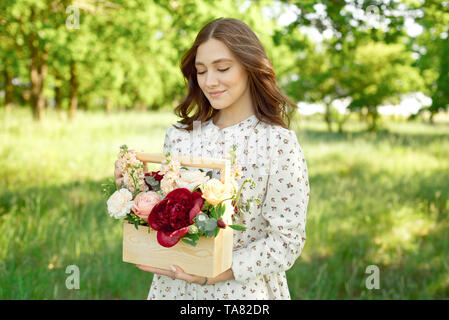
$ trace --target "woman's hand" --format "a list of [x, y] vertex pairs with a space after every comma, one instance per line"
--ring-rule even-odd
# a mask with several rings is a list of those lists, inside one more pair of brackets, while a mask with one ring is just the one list
[[123, 172], [119, 169], [118, 165], [118, 161], [120, 160], [116, 160], [115, 164], [115, 168], [114, 172], [116, 187], [117, 185], [117, 190], [122, 185], [123, 181]]
[[[145, 271], [153, 273], [167, 276], [172, 278], [186, 281], [190, 283], [204, 284], [205, 280], [205, 277], [189, 274], [184, 272], [184, 271], [181, 267], [172, 265], [171, 268], [172, 270], [161, 269], [147, 266], [140, 265], [136, 265], [138, 269]], [[208, 280], [208, 284], [212, 284]]]
[[[205, 283], [206, 278], [202, 276], [199, 276], [186, 273], [184, 271], [181, 267], [177, 266], [171, 266], [172, 270], [161, 269], [147, 266], [135, 265], [141, 270], [170, 277], [174, 279], [178, 279], [186, 281], [189, 283], [196, 283], [202, 285]], [[208, 278], [207, 284], [214, 284], [220, 282], [235, 279], [231, 268], [227, 270], [214, 278]]]

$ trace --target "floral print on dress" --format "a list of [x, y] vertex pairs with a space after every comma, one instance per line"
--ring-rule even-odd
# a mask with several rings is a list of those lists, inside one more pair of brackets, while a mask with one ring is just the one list
[[[232, 145], [236, 145], [237, 162], [242, 166], [242, 177], [237, 181], [240, 185], [247, 177], [256, 181], [256, 187], [246, 184], [242, 190], [241, 201], [246, 204], [246, 199], [256, 197], [261, 201], [260, 205], [254, 202], [249, 211], [243, 216], [234, 215], [233, 223], [247, 226], [246, 230], [234, 233], [234, 242], [232, 270], [236, 279], [204, 286], [160, 275], [155, 275], [147, 299], [184, 299], [195, 300], [208, 299], [221, 300], [290, 299], [285, 271], [291, 268], [303, 250], [306, 238], [306, 215], [310, 192], [307, 166], [304, 154], [294, 131], [261, 122], [253, 115], [237, 124], [221, 129], [215, 125], [211, 119], [203, 123], [194, 131], [180, 130], [172, 126], [167, 129], [163, 149], [164, 154], [169, 151], [174, 155], [187, 155], [217, 158], [227, 157]], [[217, 170], [213, 170], [213, 177], [219, 178], [221, 173]], [[179, 128], [184, 126], [176, 124]]]

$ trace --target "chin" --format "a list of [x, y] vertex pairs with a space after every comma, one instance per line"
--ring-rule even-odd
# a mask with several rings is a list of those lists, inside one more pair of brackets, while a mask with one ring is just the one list
[[229, 106], [228, 104], [220, 103], [211, 103], [211, 105], [214, 109], [219, 110], [227, 108]]

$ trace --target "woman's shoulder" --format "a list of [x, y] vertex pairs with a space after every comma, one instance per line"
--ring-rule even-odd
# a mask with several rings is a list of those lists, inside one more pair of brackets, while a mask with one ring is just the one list
[[275, 138], [279, 139], [296, 137], [296, 134], [294, 130], [283, 127], [279, 125], [275, 125], [263, 122], [262, 124], [261, 122], [261, 128], [263, 132], [264, 130], [266, 134], [270, 136], [270, 138]]
[[184, 129], [187, 128], [187, 125], [180, 123], [174, 123], [166, 129], [166, 135], [170, 136], [175, 135], [184, 134], [188, 133], [188, 131]]
[[[187, 124], [184, 124], [180, 122], [176, 122], [167, 128], [166, 133], [168, 135], [175, 135], [179, 137], [190, 137], [192, 130], [187, 130], [188, 126]], [[203, 134], [210, 134], [210, 131], [202, 131], [208, 128], [210, 129], [210, 126], [207, 125], [210, 124], [210, 120], [206, 121], [200, 122], [200, 126]], [[198, 130], [194, 123], [194, 127], [193, 125], [194, 130]]]

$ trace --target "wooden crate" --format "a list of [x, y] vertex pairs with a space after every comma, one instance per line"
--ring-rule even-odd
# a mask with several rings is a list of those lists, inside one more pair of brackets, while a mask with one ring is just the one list
[[[158, 243], [156, 238], [157, 232], [147, 226], [139, 226], [137, 231], [134, 225], [124, 221], [123, 228], [123, 261], [131, 263], [145, 265], [170, 270], [170, 266], [174, 264], [178, 265], [187, 273], [203, 276], [214, 277], [230, 268], [232, 264], [233, 234], [233, 229], [229, 228], [221, 229], [217, 237], [212, 238], [201, 237], [196, 246], [194, 247], [183, 242], [179, 241], [175, 246], [168, 248], [162, 246]], [[230, 167], [230, 160], [226, 159], [198, 158], [187, 156], [172, 156], [172, 159], [179, 160], [182, 166], [216, 169], [219, 169], [226, 182], [229, 181]], [[156, 153], [137, 153], [137, 158], [142, 162], [161, 163], [164, 159], [164, 155]], [[226, 209], [223, 218], [226, 224], [232, 224], [232, 220], [233, 208], [230, 200], [225, 201]]]

